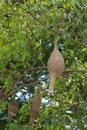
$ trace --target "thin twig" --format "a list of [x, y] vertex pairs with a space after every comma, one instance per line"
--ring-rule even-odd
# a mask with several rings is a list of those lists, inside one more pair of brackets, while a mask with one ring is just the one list
[[87, 48], [87, 45], [85, 44], [79, 43], [81, 42], [76, 41], [73, 39], [72, 38], [72, 42], [78, 45], [80, 45], [86, 48]]
[[66, 69], [66, 71], [65, 69], [63, 73], [74, 72], [76, 72], [81, 73], [79, 72], [83, 73], [87, 73], [87, 69], [75, 70], [77, 69]]
[[[42, 27], [46, 27], [46, 24], [38, 19], [37, 17], [33, 15], [34, 14], [30, 11], [29, 10], [29, 14], [37, 21], [42, 25], [44, 26]], [[46, 30], [54, 32], [54, 33], [59, 35], [61, 34], [57, 31], [49, 27], [50, 28], [43, 28]]]
[[45, 117], [41, 119], [42, 120], [38, 122], [41, 123], [42, 122], [46, 119], [49, 118], [58, 112], [58, 110], [55, 111], [49, 115], [46, 116], [45, 114]]

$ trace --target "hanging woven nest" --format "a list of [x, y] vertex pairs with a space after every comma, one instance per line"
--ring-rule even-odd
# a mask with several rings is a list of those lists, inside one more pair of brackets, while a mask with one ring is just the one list
[[38, 87], [36, 93], [36, 94], [31, 105], [30, 113], [30, 117], [29, 124], [31, 127], [33, 125], [35, 120], [39, 114], [40, 113], [40, 109], [41, 99], [41, 94], [42, 88], [40, 87]]
[[47, 67], [49, 72], [51, 81], [50, 82], [49, 90], [50, 94], [52, 92], [54, 92], [54, 87], [56, 78], [57, 78], [61, 75], [64, 70], [64, 59], [62, 55], [59, 51], [57, 45], [57, 43], [54, 44], [54, 49], [49, 58], [48, 61]]
[[16, 100], [15, 99], [11, 99], [13, 100], [8, 104], [8, 122], [12, 122], [13, 116], [15, 116], [18, 112], [18, 105]]

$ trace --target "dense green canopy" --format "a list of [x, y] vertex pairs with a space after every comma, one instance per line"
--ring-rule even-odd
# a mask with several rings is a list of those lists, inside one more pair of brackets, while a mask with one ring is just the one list
[[[31, 129], [40, 130], [55, 130], [82, 129], [87, 129], [87, 1], [85, 0], [1, 0], [0, 3], [0, 130], [27, 130]], [[49, 88], [50, 79], [49, 74], [47, 68], [47, 62], [50, 55], [53, 49], [53, 41], [58, 38], [58, 47], [65, 60], [65, 68], [64, 72], [56, 81], [55, 86], [55, 90], [54, 95], [50, 95], [45, 91]], [[44, 88], [42, 92], [42, 98], [40, 114], [39, 114], [34, 128], [31, 128], [28, 123], [30, 116], [30, 107], [38, 86], [42, 86]], [[8, 113], [8, 105], [15, 96], [19, 109], [18, 114], [14, 117], [12, 122], [8, 123], [7, 119]]]

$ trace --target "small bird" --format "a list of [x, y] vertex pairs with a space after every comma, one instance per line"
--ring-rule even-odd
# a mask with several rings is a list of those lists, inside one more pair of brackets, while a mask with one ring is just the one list
[[40, 87], [38, 87], [36, 93], [36, 94], [31, 105], [30, 112], [30, 116], [29, 125], [32, 126], [33, 126], [35, 120], [39, 114], [40, 113], [40, 109], [41, 99], [41, 92], [42, 88]]
[[9, 123], [12, 122], [13, 116], [15, 116], [18, 112], [18, 105], [16, 100], [15, 99], [11, 99], [13, 100], [8, 104], [8, 121]]
[[54, 87], [56, 78], [58, 78], [64, 70], [64, 59], [62, 55], [59, 51], [57, 46], [57, 42], [55, 42], [54, 45], [54, 49], [52, 53], [51, 54], [50, 59], [49, 57], [47, 66], [50, 76], [51, 82], [50, 80], [49, 92], [52, 93], [54, 92]]

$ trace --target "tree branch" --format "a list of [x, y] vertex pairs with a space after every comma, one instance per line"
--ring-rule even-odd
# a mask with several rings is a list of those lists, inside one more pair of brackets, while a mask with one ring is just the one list
[[[63, 73], [74, 72], [76, 72], [87, 73], [87, 69], [79, 69], [81, 70], [73, 69], [65, 69]], [[32, 67], [28, 69], [24, 69], [27, 71], [30, 71], [42, 69], [46, 69], [47, 71], [47, 67], [40, 67], [32, 68]], [[21, 71], [25, 71], [23, 70], [18, 70]]]
[[79, 43], [81, 42], [76, 41], [73, 39], [72, 38], [72, 42], [78, 45], [80, 45], [86, 48], [87, 48], [87, 45], [85, 44]]
[[87, 73], [87, 69], [75, 70], [77, 69], [66, 69], [66, 71], [65, 69], [63, 73], [74, 72], [83, 73]]
[[[42, 27], [46, 27], [46, 24], [38, 19], [38, 18], [34, 16], [32, 12], [29, 11], [29, 14], [37, 21], [42, 25], [44, 26]], [[52, 31], [53, 32], [59, 35], [61, 34], [57, 31], [53, 29], [49, 28], [43, 28], [46, 30]]]
[[[9, 93], [4, 97], [2, 99], [0, 103], [0, 104], [4, 101], [10, 96], [16, 92], [20, 89], [24, 88], [25, 87], [31, 86], [39, 83], [42, 81], [44, 81], [48, 79], [47, 77], [40, 80], [34, 81], [32, 83], [28, 84], [24, 84], [21, 86], [17, 88], [15, 88]], [[87, 69], [78, 70], [74, 69], [66, 69], [66, 71], [65, 69], [63, 73], [70, 73], [71, 71], [71, 73], [75, 72], [80, 73], [87, 73]], [[47, 67], [35, 67], [37, 68], [32, 68], [26, 70], [29, 71], [41, 69], [47, 69]], [[21, 71], [23, 71], [22, 69]], [[17, 85], [17, 82], [16, 83]]]
[[[43, 26], [46, 27], [46, 24], [38, 19], [37, 17], [33, 15], [33, 14], [30, 10], [29, 12], [30, 16], [32, 17], [37, 21]], [[76, 41], [73, 39], [72, 38], [72, 42], [78, 45], [80, 45], [87, 48], [87, 45], [81, 43]], [[48, 30], [54, 32], [54, 33], [59, 35], [62, 34], [57, 31], [49, 27], [50, 28], [45, 28], [43, 29]]]
[[[14, 70], [18, 72], [28, 71], [32, 71], [42, 69], [46, 69], [47, 71], [47, 67], [38, 67], [32, 68], [32, 67], [28, 69]], [[81, 70], [73, 69], [65, 69], [63, 73], [72, 72], [79, 72], [86, 73], [87, 71], [87, 69], [79, 69]], [[0, 70], [0, 74], [4, 76], [6, 76], [6, 74], [4, 74], [4, 72]], [[9, 73], [8, 76], [9, 78]], [[11, 76], [11, 75], [10, 74], [10, 76]]]
[[41, 82], [42, 81], [44, 81], [48, 79], [49, 78], [43, 78], [43, 79], [35, 81], [31, 82], [33, 83], [28, 84], [24, 84], [21, 86], [17, 88], [14, 88], [11, 92], [6, 95], [4, 95], [6, 96], [2, 98], [0, 104], [4, 102], [2, 101], [4, 101], [10, 96], [16, 92], [20, 89], [25, 88], [23, 87], [28, 87], [32, 85], [34, 85]]

